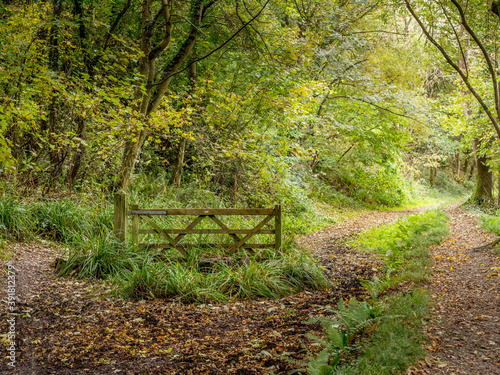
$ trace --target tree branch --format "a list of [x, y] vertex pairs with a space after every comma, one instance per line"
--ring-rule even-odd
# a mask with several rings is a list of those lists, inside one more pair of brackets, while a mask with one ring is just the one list
[[[462, 24], [465, 28], [469, 34], [474, 40], [479, 47], [487, 63], [489, 72], [491, 76], [494, 92], [495, 102], [495, 106], [497, 114], [497, 118], [500, 118], [500, 103], [497, 82], [496, 72], [490, 57], [483, 43], [479, 39], [475, 33], [467, 22], [463, 9], [459, 3], [455, 0], [451, 0], [459, 12]], [[495, 122], [494, 125], [500, 137], [500, 128], [497, 122]]]
[[[337, 77], [338, 78], [333, 79], [328, 86], [328, 91], [320, 104], [317, 112], [317, 116], [320, 116], [322, 112], [323, 108], [324, 105], [329, 98], [329, 91], [331, 88], [335, 83], [340, 81], [342, 79]], [[361, 60], [353, 63], [345, 69], [343, 73], [345, 73], [356, 66], [356, 65], [361, 64], [369, 59], [363, 59]]]
[[495, 246], [500, 243], [500, 238], [497, 239], [485, 245], [478, 247], [472, 249], [472, 251], [479, 251], [486, 250], [490, 248]]
[[463, 71], [451, 58], [444, 48], [432, 37], [420, 18], [416, 14], [414, 10], [411, 6], [409, 0], [404, 0], [407, 8], [419, 25], [427, 38], [441, 53], [446, 60], [449, 65], [459, 74], [469, 90], [473, 95], [486, 113], [497, 133], [500, 139], [500, 128], [496, 119], [491, 112], [489, 108], [481, 97], [470, 83], [468, 78]]
[[[207, 58], [225, 46], [232, 40], [244, 29], [257, 18], [258, 18], [267, 6], [270, 1], [271, 0], [267, 0], [263, 7], [259, 11], [259, 12], [241, 27], [229, 38], [219, 46], [205, 55], [192, 61], [191, 63], [195, 63], [203, 60]], [[180, 70], [175, 71], [163, 78], [158, 82], [149, 86], [157, 86], [162, 84], [174, 76], [179, 74], [183, 72], [189, 68], [189, 65], [184, 68]]]
[[422, 124], [422, 122], [410, 116], [401, 113], [395, 112], [389, 109], [373, 103], [361, 98], [354, 97], [346, 95], [338, 95], [340, 96], [335, 96], [328, 99], [350, 99], [362, 102], [375, 107], [381, 110], [388, 112], [397, 116], [398, 116], [410, 119], [418, 123]]
[[155, 59], [169, 44], [171, 39], [172, 24], [171, 20], [171, 16], [170, 12], [168, 8], [168, 0], [162, 0], [162, 5], [163, 3], [162, 10], [164, 15], [165, 21], [165, 36], [160, 43], [151, 50], [148, 56], [148, 59], [151, 60]]
[[131, 6], [131, 0], [127, 0], [127, 1], [115, 20], [114, 21], [107, 33], [104, 45], [103, 50], [106, 50], [107, 47], [110, 39], [118, 24], [123, 17]]
[[[469, 77], [468, 64], [467, 58], [466, 57], [465, 52], [462, 46], [461, 39], [452, 23], [451, 19], [448, 14], [445, 7], [440, 2], [440, 5], [445, 16], [454, 34], [459, 46], [460, 51], [463, 61], [466, 72], [466, 76]], [[461, 30], [462, 34], [463, 30]]]

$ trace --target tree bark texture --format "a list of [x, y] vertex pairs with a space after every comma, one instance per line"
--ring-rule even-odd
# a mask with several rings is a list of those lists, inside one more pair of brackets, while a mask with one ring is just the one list
[[477, 170], [476, 179], [476, 184], [474, 192], [471, 198], [472, 202], [479, 204], [490, 202], [492, 202], [493, 175], [487, 164], [487, 158], [484, 156], [478, 156], [476, 161], [478, 161], [476, 166]]

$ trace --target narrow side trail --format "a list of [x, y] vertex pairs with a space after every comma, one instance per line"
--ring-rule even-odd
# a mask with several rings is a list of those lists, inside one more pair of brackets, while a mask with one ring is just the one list
[[453, 206], [446, 210], [451, 217], [450, 234], [441, 245], [432, 248], [435, 261], [434, 272], [430, 286], [434, 304], [432, 320], [427, 329], [431, 342], [429, 346], [430, 355], [418, 370], [418, 374], [457, 374], [498, 375], [500, 371], [500, 257], [494, 254], [492, 250], [478, 251], [473, 249], [492, 241], [496, 237], [486, 233], [476, 225], [479, 216], [465, 212], [461, 207]]

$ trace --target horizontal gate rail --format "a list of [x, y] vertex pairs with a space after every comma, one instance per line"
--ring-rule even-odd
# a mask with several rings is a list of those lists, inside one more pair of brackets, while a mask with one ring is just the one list
[[[183, 229], [163, 229], [162, 232], [169, 234], [247, 234], [253, 231], [250, 229], [231, 229], [228, 231], [221, 229], [193, 229], [189, 230]], [[158, 232], [153, 229], [140, 229], [138, 234], [155, 234]], [[275, 229], [271, 230], [259, 230], [253, 234], [275, 234]]]
[[[187, 248], [191, 247], [206, 248], [230, 248], [234, 246], [234, 244], [226, 243], [208, 243], [206, 244], [182, 244]], [[169, 244], [139, 244], [139, 247], [144, 248], [167, 249], [175, 248]], [[275, 248], [275, 244], [245, 244], [243, 248], [254, 249], [262, 249]]]
[[263, 209], [133, 209], [128, 212], [129, 215], [183, 215], [187, 216], [192, 215], [228, 215], [239, 216], [262, 215], [272, 215], [275, 209], [273, 208], [268, 209]]

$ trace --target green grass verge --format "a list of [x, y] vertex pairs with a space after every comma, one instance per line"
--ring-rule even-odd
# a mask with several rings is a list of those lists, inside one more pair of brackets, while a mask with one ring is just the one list
[[439, 210], [429, 210], [421, 214], [399, 218], [394, 224], [373, 228], [361, 234], [350, 243], [361, 250], [377, 254], [385, 262], [385, 272], [383, 277], [367, 283], [374, 295], [403, 283], [410, 281], [414, 283], [426, 282], [430, 273], [430, 266], [432, 261], [428, 247], [440, 242], [442, 238], [448, 234], [447, 224], [449, 217], [443, 212]]
[[[372, 293], [371, 310], [378, 312], [376, 322], [368, 329], [364, 328], [344, 352], [345, 356], [342, 361], [338, 359], [338, 351], [328, 350], [332, 340], [326, 335], [328, 343], [320, 354], [310, 360], [308, 370], [309, 375], [360, 374], [386, 375], [399, 374], [426, 354], [422, 347], [425, 337], [421, 327], [425, 324], [431, 303], [431, 299], [428, 293], [422, 289], [422, 283], [427, 281], [432, 263], [429, 246], [439, 243], [448, 232], [447, 224], [449, 217], [440, 210], [430, 210], [421, 214], [402, 218], [392, 224], [370, 229], [360, 235], [352, 242], [362, 250], [375, 253], [385, 262], [385, 277], [365, 283]], [[405, 284], [405, 292], [385, 293], [385, 297], [379, 298], [379, 293]], [[345, 325], [340, 328], [345, 330], [349, 327]]]
[[410, 366], [415, 364], [417, 360], [425, 356], [425, 351], [422, 346], [426, 339], [421, 326], [426, 323], [431, 303], [431, 299], [428, 293], [421, 290], [414, 289], [407, 294], [396, 294], [379, 304], [385, 305], [386, 307], [374, 331], [361, 342], [360, 355], [352, 360], [351, 364], [346, 364], [337, 370], [337, 374], [351, 373], [358, 374], [389, 375], [402, 373]]
[[[500, 217], [492, 215], [484, 214], [483, 213], [480, 217], [479, 222], [480, 226], [486, 231], [500, 236]], [[500, 255], [500, 247], [496, 245], [493, 249], [493, 251], [498, 255]]]

